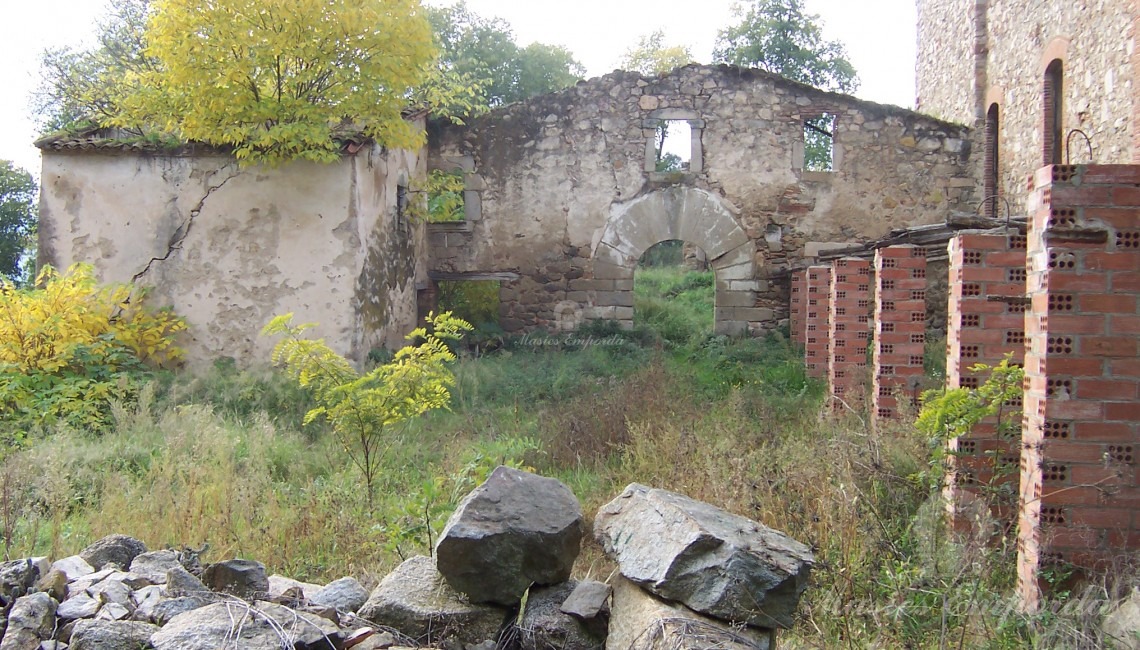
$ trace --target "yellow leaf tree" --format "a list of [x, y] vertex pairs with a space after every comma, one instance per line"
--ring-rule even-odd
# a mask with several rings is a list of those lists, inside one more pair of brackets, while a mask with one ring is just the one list
[[402, 118], [414, 89], [429, 77], [436, 57], [430, 26], [417, 0], [155, 0], [147, 23], [145, 54], [156, 62], [154, 69], [128, 73], [136, 77], [122, 86], [126, 95], [116, 98], [117, 113], [108, 122], [114, 126], [154, 125], [182, 139], [232, 147], [239, 160], [273, 164], [295, 158], [326, 162], [336, 159], [339, 149], [334, 137], [340, 130], [357, 129], [388, 147], [416, 147], [423, 135]]

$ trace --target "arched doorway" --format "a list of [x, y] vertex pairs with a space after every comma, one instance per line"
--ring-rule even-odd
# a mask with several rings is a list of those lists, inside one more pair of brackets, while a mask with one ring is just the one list
[[634, 274], [642, 255], [654, 245], [664, 241], [677, 240], [691, 243], [703, 251], [715, 276], [715, 302], [714, 331], [719, 334], [740, 334], [749, 330], [749, 324], [770, 319], [770, 314], [756, 306], [756, 293], [755, 244], [742, 229], [726, 203], [719, 197], [706, 191], [688, 187], [674, 186], [650, 193], [625, 203], [615, 204], [594, 248], [593, 269], [594, 279], [613, 282], [613, 291], [599, 291], [597, 305], [589, 316], [595, 318], [614, 318], [627, 327], [633, 327], [633, 311], [632, 295]]

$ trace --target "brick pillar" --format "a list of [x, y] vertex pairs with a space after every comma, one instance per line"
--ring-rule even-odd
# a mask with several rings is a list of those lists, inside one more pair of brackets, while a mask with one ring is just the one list
[[828, 357], [830, 305], [830, 290], [832, 271], [831, 266], [812, 266], [807, 269], [805, 293], [805, 358], [807, 373], [810, 377], [820, 378], [827, 377]]
[[[848, 406], [857, 409], [863, 404], [866, 374], [868, 346], [871, 332], [870, 319], [870, 272], [871, 266], [868, 260], [853, 258], [842, 258], [833, 263], [830, 291], [830, 318], [828, 356], [828, 382], [829, 394], [843, 400]], [[837, 400], [833, 405], [840, 410], [844, 408]]]
[[791, 284], [789, 317], [791, 342], [802, 347], [806, 340], [807, 292], [807, 269], [801, 269], [793, 272]]
[[[1014, 363], [1023, 364], [1025, 343], [1024, 314], [1026, 307], [1025, 237], [1018, 234], [961, 234], [951, 240], [948, 247], [950, 280], [947, 339], [947, 383], [949, 388], [977, 388], [987, 378], [969, 370], [975, 364], [996, 365], [1012, 352]], [[950, 441], [948, 500], [957, 527], [966, 528], [972, 513], [967, 505], [977, 503], [976, 497], [1001, 485], [1018, 482], [1017, 414], [1003, 416], [1010, 428], [1004, 436], [998, 432], [996, 417], [983, 420], [971, 432]], [[1001, 504], [989, 499], [992, 514], [1008, 522], [1014, 520], [1013, 503]], [[1015, 410], [1021, 407], [1020, 401], [1008, 406]]]
[[875, 277], [874, 332], [872, 378], [872, 421], [876, 427], [880, 419], [893, 419], [898, 417], [899, 397], [904, 396], [912, 405], [916, 403], [923, 370], [926, 317], [925, 303], [926, 273], [925, 249], [908, 245], [883, 248], [876, 251], [874, 262]]
[[1137, 487], [1136, 451], [1140, 451], [1140, 195], [1140, 166], [1051, 166], [1037, 172], [1030, 201], [1029, 290], [1033, 308], [1027, 316], [1026, 398], [1023, 436], [1018, 570], [1019, 590], [1027, 608], [1035, 610], [1040, 594], [1039, 569], [1059, 561], [1094, 571], [1127, 552], [1140, 548], [1140, 491]]

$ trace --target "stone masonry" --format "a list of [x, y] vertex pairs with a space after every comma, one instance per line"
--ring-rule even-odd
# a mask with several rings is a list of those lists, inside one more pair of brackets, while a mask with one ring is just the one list
[[1031, 214], [1028, 287], [1033, 310], [1026, 318], [1027, 349], [1019, 538], [1019, 586], [1024, 602], [1034, 607], [1040, 595], [1039, 570], [1059, 561], [1093, 569], [1107, 566], [1127, 552], [1140, 549], [1140, 487], [1137, 482], [1136, 452], [1140, 449], [1140, 166], [1049, 166], [1036, 172]]
[[[466, 222], [430, 227], [431, 271], [435, 277], [458, 279], [514, 274], [501, 284], [501, 325], [509, 332], [557, 325], [561, 309], [574, 309], [584, 319], [611, 318], [632, 325], [631, 279], [641, 253], [662, 240], [679, 239], [702, 248], [716, 274], [717, 331], [727, 334], [773, 329], [788, 318], [788, 287], [774, 278], [800, 261], [811, 242], [867, 242], [896, 228], [944, 221], [952, 211], [967, 209], [973, 200], [967, 129], [908, 111], [824, 92], [756, 70], [694, 64], [657, 77], [619, 71], [563, 91], [506, 106], [462, 126], [442, 124], [429, 127], [429, 167], [466, 172]], [[685, 120], [692, 130], [689, 168], [673, 173], [656, 173], [654, 143], [657, 126], [672, 120]], [[833, 172], [803, 170], [803, 120], [825, 113], [836, 115]]]

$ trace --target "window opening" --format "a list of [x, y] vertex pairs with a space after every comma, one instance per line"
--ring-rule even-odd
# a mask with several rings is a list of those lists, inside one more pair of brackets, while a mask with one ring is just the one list
[[834, 137], [836, 120], [834, 114], [824, 113], [818, 116], [805, 118], [803, 131], [804, 143], [804, 171], [834, 171]]
[[1044, 114], [1043, 143], [1044, 164], [1063, 164], [1063, 158], [1062, 150], [1063, 144], [1063, 62], [1056, 58], [1048, 66], [1045, 73], [1043, 94]]
[[692, 131], [691, 126], [687, 120], [663, 120], [657, 128], [656, 139], [656, 172], [677, 172], [689, 170], [692, 156]]
[[1000, 110], [998, 104], [994, 103], [989, 108], [986, 115], [985, 132], [984, 169], [985, 167], [984, 185], [985, 215], [995, 219], [998, 215], [999, 171], [999, 116]]

